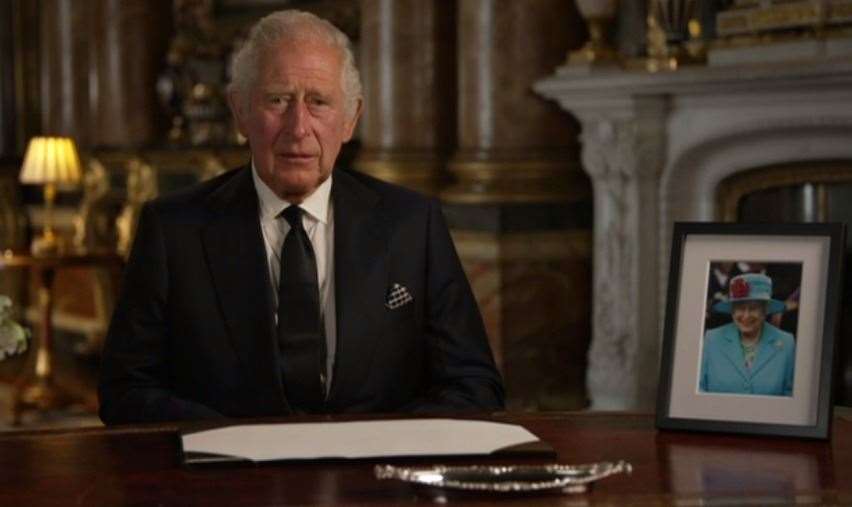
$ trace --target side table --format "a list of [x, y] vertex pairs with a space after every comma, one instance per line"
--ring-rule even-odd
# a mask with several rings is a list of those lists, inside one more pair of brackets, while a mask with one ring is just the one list
[[75, 401], [74, 397], [54, 381], [53, 360], [53, 284], [57, 271], [64, 268], [83, 267], [111, 268], [114, 273], [119, 273], [124, 260], [116, 253], [72, 253], [49, 256], [34, 256], [28, 253], [6, 251], [0, 255], [0, 270], [16, 268], [33, 270], [39, 281], [39, 285], [37, 297], [41, 316], [37, 331], [33, 335], [33, 359], [29, 361], [27, 369], [14, 386], [12, 405], [12, 425], [19, 425], [22, 412], [29, 409], [46, 410], [66, 407]]

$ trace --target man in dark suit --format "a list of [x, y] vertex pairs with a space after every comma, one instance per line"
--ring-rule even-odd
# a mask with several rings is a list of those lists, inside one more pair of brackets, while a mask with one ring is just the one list
[[361, 110], [360, 82], [347, 38], [329, 23], [309, 14], [286, 10], [266, 17], [254, 27], [244, 48], [234, 57], [229, 101], [238, 126], [250, 143], [252, 163], [197, 186], [147, 204], [142, 212], [122, 288], [104, 347], [100, 387], [101, 417], [107, 424], [154, 421], [269, 416], [303, 413], [493, 410], [503, 408], [503, 390], [478, 311], [437, 202], [363, 175], [333, 169], [341, 144], [351, 138]]

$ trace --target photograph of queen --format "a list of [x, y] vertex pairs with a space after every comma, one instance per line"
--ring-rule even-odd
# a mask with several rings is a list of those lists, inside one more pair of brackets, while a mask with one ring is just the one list
[[745, 273], [731, 278], [728, 287], [728, 299], [711, 305], [714, 312], [730, 315], [732, 321], [706, 331], [704, 338], [699, 383], [700, 392], [784, 396], [792, 396], [795, 365], [795, 339], [793, 334], [782, 330], [767, 321], [768, 316], [785, 312], [786, 303], [772, 298], [773, 280], [764, 273]]

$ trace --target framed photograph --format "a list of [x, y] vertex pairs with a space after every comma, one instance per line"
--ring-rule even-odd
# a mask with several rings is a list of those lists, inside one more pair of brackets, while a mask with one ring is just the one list
[[674, 226], [656, 419], [658, 428], [820, 438], [828, 438], [831, 424], [833, 366], [845, 244], [844, 224], [813, 223], [799, 224], [701, 223], [678, 223]]

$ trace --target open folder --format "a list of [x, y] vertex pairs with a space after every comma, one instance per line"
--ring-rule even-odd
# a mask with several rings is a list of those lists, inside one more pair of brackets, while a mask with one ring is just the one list
[[234, 425], [201, 431], [181, 433], [181, 441], [184, 464], [216, 463], [236, 461], [260, 462], [286, 460], [351, 459], [406, 457], [496, 455], [524, 455], [555, 456], [553, 449], [523, 427], [511, 424], [471, 420], [437, 419], [408, 419], [343, 422], [261, 424]]

